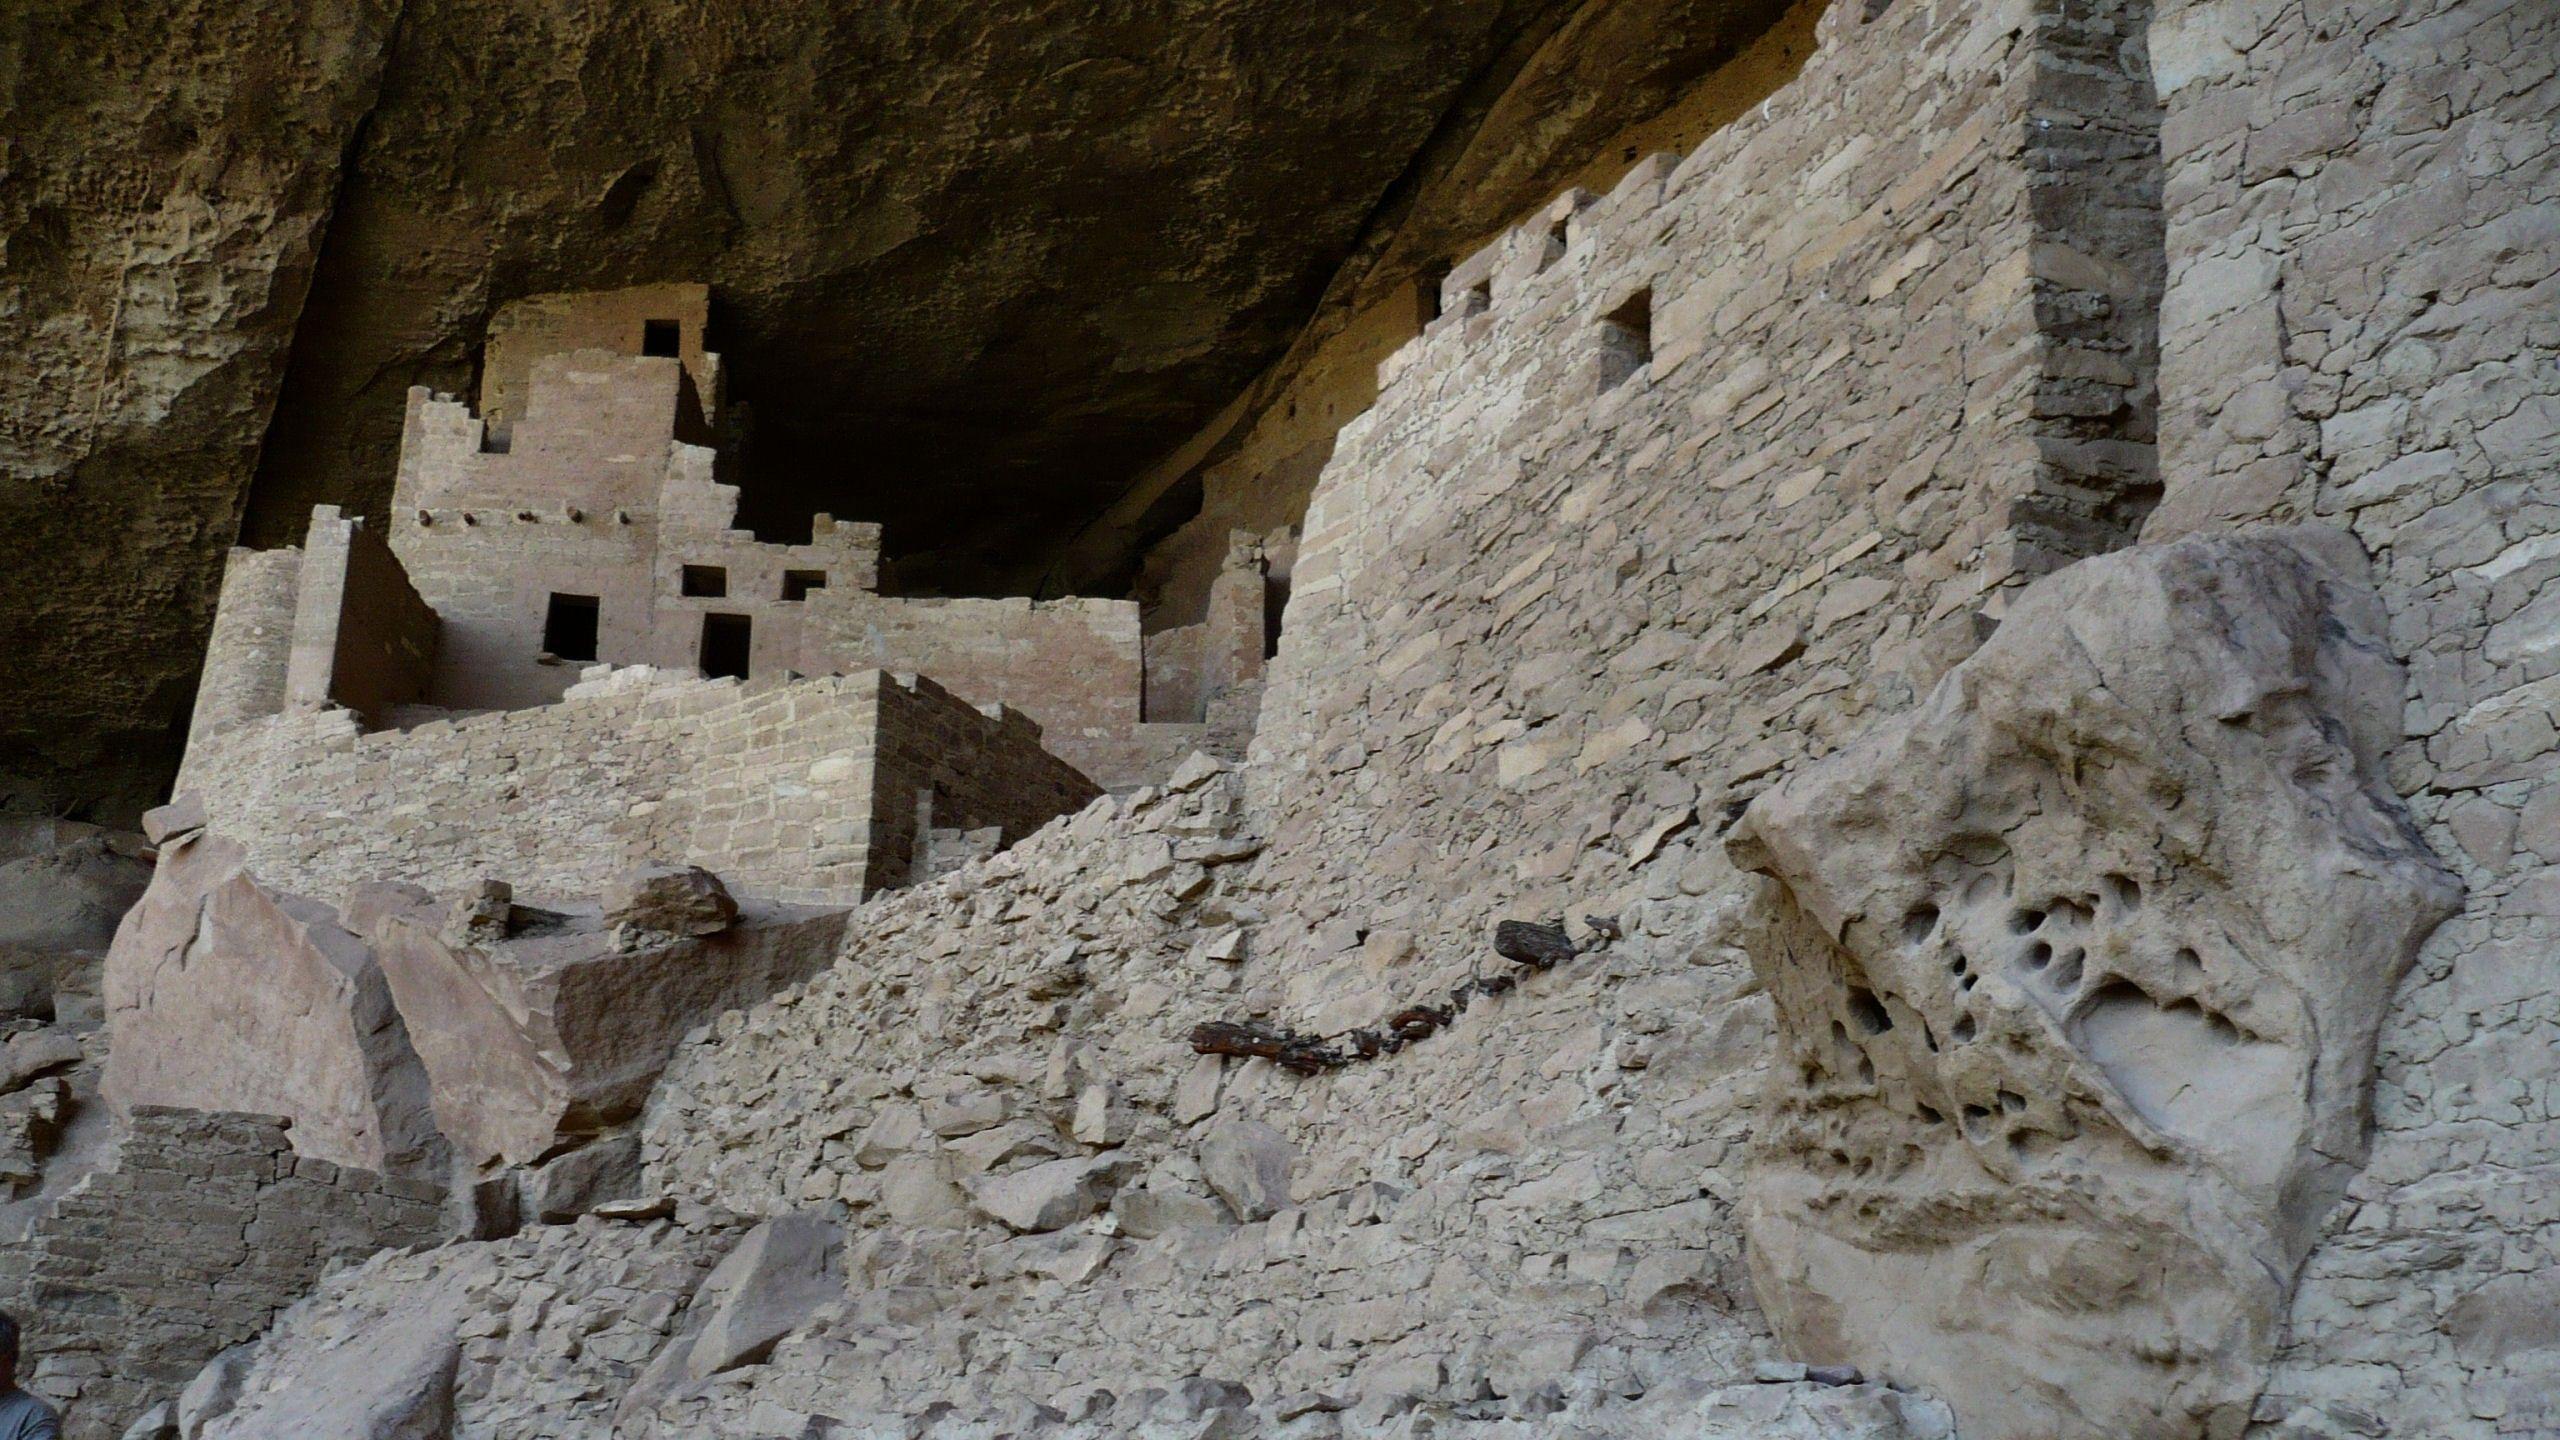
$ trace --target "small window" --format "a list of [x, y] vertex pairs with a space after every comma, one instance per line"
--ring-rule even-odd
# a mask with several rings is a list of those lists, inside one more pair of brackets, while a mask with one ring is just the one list
[[1264, 590], [1264, 639], [1263, 652], [1265, 660], [1276, 659], [1280, 638], [1282, 621], [1290, 592], [1290, 582], [1287, 578], [1266, 576]]
[[680, 580], [680, 594], [687, 597], [708, 598], [722, 598], [728, 594], [726, 567], [688, 564], [681, 567]]
[[641, 352], [644, 356], [674, 358], [681, 356], [681, 326], [677, 320], [648, 320], [644, 322]]
[[1652, 355], [1650, 328], [1651, 293], [1649, 288], [1639, 290], [1602, 319], [1600, 326], [1599, 389], [1613, 389], [1650, 363]]
[[748, 678], [751, 649], [751, 618], [744, 615], [710, 613], [703, 616], [699, 660], [701, 672], [706, 678]]
[[827, 577], [824, 570], [786, 570], [782, 577], [781, 599], [786, 602], [800, 602], [805, 600], [810, 591], [825, 589]]
[[543, 637], [543, 651], [561, 660], [594, 661], [597, 657], [600, 603], [598, 597], [554, 592], [549, 598]]

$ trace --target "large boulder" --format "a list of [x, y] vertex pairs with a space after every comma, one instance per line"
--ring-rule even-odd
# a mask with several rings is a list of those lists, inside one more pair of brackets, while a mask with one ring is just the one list
[[120, 1115], [144, 1104], [289, 1117], [296, 1152], [348, 1166], [394, 1174], [441, 1177], [447, 1155], [428, 1103], [427, 1077], [371, 948], [333, 907], [267, 888], [247, 868], [241, 846], [201, 832], [165, 848], [150, 887], [119, 928], [106, 963], [103, 987], [112, 1042], [101, 1093]]
[[1731, 835], [1733, 856], [1774, 879], [1752, 960], [1776, 1005], [1782, 1041], [1743, 1215], [1762, 1307], [1795, 1353], [1924, 1384], [1955, 1400], [1967, 1440], [2239, 1434], [2257, 1394], [2297, 1265], [2364, 1154], [2376, 1030], [2414, 949], [2460, 898], [2381, 776], [2403, 693], [2359, 552], [2341, 535], [2293, 529], [2140, 548], [2080, 563], [2026, 589], [1995, 636], [1913, 710], [1756, 798]]
[[739, 906], [716, 874], [697, 866], [646, 866], [622, 874], [609, 884], [600, 902], [606, 923], [644, 934], [688, 936], [716, 933], [733, 923], [739, 914]]
[[[731, 1008], [755, 1002], [824, 968], [835, 956], [846, 912], [756, 902], [711, 934], [672, 934], [592, 911], [573, 914], [504, 906], [496, 923], [455, 925], [451, 904], [412, 890], [403, 898], [388, 898], [370, 927], [388, 983], [428, 1076], [436, 1120], [464, 1162], [482, 1169], [529, 1164], [636, 1116], [684, 1033]], [[717, 905], [655, 912], [671, 925], [701, 922]], [[685, 893], [700, 897], [706, 887], [687, 883]]]
[[486, 1298], [496, 1269], [486, 1251], [464, 1246], [441, 1252], [449, 1258], [422, 1283], [374, 1292], [360, 1288], [324, 1290], [287, 1313], [279, 1330], [304, 1343], [279, 1345], [272, 1339], [218, 1357], [188, 1388], [177, 1409], [185, 1440], [280, 1440], [287, 1436], [335, 1440], [443, 1440], [453, 1434], [461, 1330]]

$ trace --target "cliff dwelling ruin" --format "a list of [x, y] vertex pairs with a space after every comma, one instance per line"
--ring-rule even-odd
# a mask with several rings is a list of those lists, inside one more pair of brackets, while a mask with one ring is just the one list
[[0, 1307], [24, 1329], [14, 1406], [81, 1440], [1654, 1440], [2560, 1440], [2560, 8], [2515, 0], [1487, 0], [1337, 4], [512, 8], [482, 0], [360, 0], [163, 15], [43, 0], [0, 21], [0, 504]]

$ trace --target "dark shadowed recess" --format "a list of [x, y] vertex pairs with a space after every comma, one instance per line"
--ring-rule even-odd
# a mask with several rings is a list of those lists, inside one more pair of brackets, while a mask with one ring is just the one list
[[[1386, 283], [1431, 259], [1385, 240], [1416, 220], [1457, 235], [1586, 161], [1595, 138], [1635, 121], [1769, 25], [1781, 7], [1762, 0], [1357, 0], [1319, 7], [1269, 0], [716, 7], [652, 0], [571, 14], [537, 0], [410, 0], [376, 104], [354, 142], [249, 499], [244, 543], [290, 543], [317, 502], [375, 510], [387, 499], [405, 389], [469, 390], [479, 330], [494, 306], [529, 292], [696, 278], [716, 287], [714, 339], [752, 416], [744, 519], [772, 539], [795, 538], [814, 511], [883, 522], [900, 583], [917, 590], [994, 594], [1028, 588], [1052, 550], [1274, 363], [1324, 301]], [[1505, 170], [1485, 163], [1488, 121], [1516, 131]]]

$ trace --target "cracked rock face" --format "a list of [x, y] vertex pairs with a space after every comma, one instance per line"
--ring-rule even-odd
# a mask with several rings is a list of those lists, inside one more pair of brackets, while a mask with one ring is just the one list
[[2377, 763], [2402, 694], [2354, 543], [2324, 530], [2271, 530], [2122, 552], [2073, 566], [2026, 590], [1998, 633], [1915, 710], [1758, 797], [1729, 841], [1737, 861], [1774, 879], [1753, 959], [1781, 1018], [1770, 1114], [1744, 1212], [1759, 1297], [1792, 1350], [1962, 1396], [1958, 1424], [1968, 1438], [2236, 1436], [2247, 1417], [2300, 1259], [2364, 1153], [2375, 1031], [2418, 942], [2459, 903], [2456, 883], [2416, 837]]

